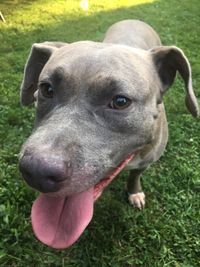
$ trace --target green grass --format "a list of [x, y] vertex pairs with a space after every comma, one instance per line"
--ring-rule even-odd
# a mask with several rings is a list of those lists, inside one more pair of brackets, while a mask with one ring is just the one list
[[35, 198], [35, 193], [25, 186], [19, 174], [17, 165], [19, 148], [31, 131], [34, 118], [34, 108], [21, 108], [19, 101], [19, 88], [22, 78], [24, 65], [32, 43], [53, 40], [71, 42], [84, 39], [101, 40], [107, 27], [116, 21], [128, 18], [136, 18], [141, 19], [152, 25], [160, 35], [164, 44], [174, 44], [183, 49], [191, 62], [193, 73], [193, 82], [198, 97], [200, 97], [200, 55], [199, 51], [200, 35], [199, 0], [188, 0], [133, 1], [129, 0], [123, 1], [96, 0], [90, 1], [90, 8], [88, 12], [83, 11], [79, 6], [80, 1], [50, 0], [21, 1], [1, 0], [0, 8], [5, 17], [7, 23], [0, 22], [0, 163], [0, 266], [37, 266], [102, 267], [106, 266], [119, 267], [131, 267], [135, 266], [152, 267], [191, 267], [200, 266], [200, 140], [199, 136], [200, 128], [199, 119], [195, 120], [187, 113], [184, 103], [183, 83], [178, 79], [165, 98], [169, 124], [170, 134], [169, 142], [164, 157], [150, 168], [143, 176], [143, 182], [147, 200], [146, 208], [142, 211], [137, 211], [128, 205], [124, 191], [127, 173], [123, 173], [109, 186], [95, 206], [95, 212], [92, 222], [77, 243], [68, 249], [61, 251], [52, 250], [38, 242], [32, 234], [30, 219], [31, 204]]

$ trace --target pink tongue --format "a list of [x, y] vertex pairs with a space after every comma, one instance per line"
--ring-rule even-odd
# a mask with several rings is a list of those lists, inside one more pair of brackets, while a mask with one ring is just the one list
[[31, 216], [33, 229], [35, 234], [40, 241], [49, 246], [58, 249], [66, 248], [73, 244], [80, 236], [91, 220], [93, 215], [93, 206], [94, 202], [93, 195], [93, 187], [85, 192], [79, 193], [70, 197], [58, 197], [60, 198], [46, 196], [45, 194], [41, 194], [34, 202], [32, 208]]

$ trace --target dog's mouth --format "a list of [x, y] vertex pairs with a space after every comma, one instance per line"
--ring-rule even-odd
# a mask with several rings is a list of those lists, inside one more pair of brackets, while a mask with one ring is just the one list
[[45, 194], [40, 194], [33, 204], [32, 208], [31, 217], [33, 229], [36, 236], [41, 242], [51, 247], [58, 249], [63, 249], [68, 247], [74, 243], [78, 239], [92, 219], [94, 202], [98, 199], [104, 189], [125, 166], [134, 158], [136, 154], [131, 154], [126, 157], [118, 166], [116, 169], [105, 178], [100, 181], [99, 183], [85, 191], [71, 196], [65, 197], [51, 197]]

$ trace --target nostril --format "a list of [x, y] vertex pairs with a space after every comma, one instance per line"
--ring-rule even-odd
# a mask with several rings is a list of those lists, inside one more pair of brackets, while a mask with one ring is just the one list
[[64, 176], [57, 176], [49, 175], [51, 176], [47, 176], [46, 179], [48, 181], [53, 182], [51, 183], [61, 182], [66, 179], [65, 178]]
[[60, 182], [63, 180], [58, 180], [60, 179], [56, 176], [44, 176], [46, 177], [41, 177], [41, 178], [38, 182], [37, 184], [39, 191], [44, 192], [42, 193], [54, 192], [60, 189]]
[[48, 176], [46, 179], [46, 183], [47, 182], [49, 186], [54, 186], [57, 182], [56, 177], [52, 176]]

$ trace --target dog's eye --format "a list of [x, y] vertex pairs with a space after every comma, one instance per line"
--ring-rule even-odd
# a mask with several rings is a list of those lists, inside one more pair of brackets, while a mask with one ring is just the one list
[[131, 104], [131, 100], [130, 99], [126, 97], [121, 95], [116, 95], [118, 96], [115, 96], [109, 104], [109, 107], [112, 109], [116, 109], [121, 110], [126, 108]]
[[53, 98], [54, 92], [54, 90], [52, 86], [48, 83], [44, 83], [40, 84], [40, 90], [43, 96], [47, 98]]

